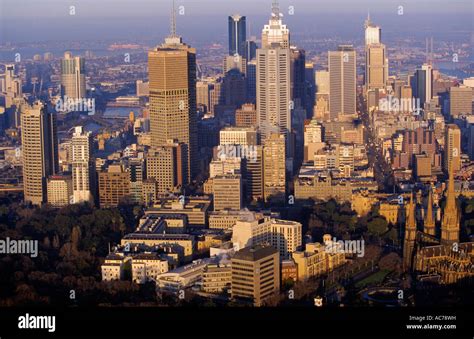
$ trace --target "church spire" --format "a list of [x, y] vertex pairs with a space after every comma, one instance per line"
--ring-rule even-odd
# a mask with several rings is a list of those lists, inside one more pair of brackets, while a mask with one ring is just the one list
[[415, 229], [416, 231], [416, 211], [413, 197], [413, 193], [411, 193], [410, 200], [407, 213], [407, 223], [406, 227], [410, 229]]
[[428, 193], [428, 197], [426, 213], [424, 221], [424, 233], [426, 233], [430, 235], [435, 236], [436, 231], [435, 228], [435, 222], [433, 214], [433, 193], [432, 188], [430, 185]]
[[403, 261], [405, 270], [410, 270], [412, 267], [416, 237], [416, 230], [417, 232], [416, 223], [416, 209], [415, 205], [413, 201], [413, 193], [411, 193], [410, 201], [406, 209], [406, 213], [405, 234], [403, 248]]
[[450, 244], [455, 242], [459, 242], [460, 224], [460, 216], [456, 201], [454, 185], [454, 170], [453, 165], [454, 161], [451, 161], [449, 168], [449, 173], [448, 186], [446, 192], [446, 205], [444, 210], [442, 222], [441, 227], [441, 241]]

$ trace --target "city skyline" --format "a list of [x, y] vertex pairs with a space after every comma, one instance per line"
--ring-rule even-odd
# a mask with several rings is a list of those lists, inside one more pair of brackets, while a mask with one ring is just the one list
[[[248, 0], [217, 3], [213, 0], [124, 1], [78, 1], [74, 4], [44, 0], [40, 6], [21, 0], [0, 5], [9, 15], [0, 24], [0, 291], [0, 309], [20, 313], [0, 320], [0, 327], [23, 335], [27, 329], [81, 335], [90, 328], [67, 324], [75, 310], [82, 312], [80, 324], [104, 322], [103, 306], [118, 323], [94, 329], [94, 334], [156, 333], [156, 322], [143, 322], [144, 316], [167, 324], [159, 332], [196, 336], [205, 322], [209, 333], [222, 335], [214, 323], [250, 325], [255, 334], [284, 334], [290, 338], [316, 329], [305, 323], [323, 321], [326, 328], [338, 333], [417, 334], [434, 330], [451, 337], [470, 329], [462, 307], [471, 307], [474, 278], [474, 87], [473, 36], [459, 11], [469, 12], [469, 3], [460, 0], [444, 11], [425, 0], [404, 4], [371, 0], [349, 1], [269, 0], [255, 4]], [[43, 308], [21, 313], [36, 305], [61, 309], [41, 316]], [[42, 26], [26, 34], [27, 23]], [[49, 19], [55, 26], [40, 24]], [[36, 10], [37, 21], [29, 15]]]

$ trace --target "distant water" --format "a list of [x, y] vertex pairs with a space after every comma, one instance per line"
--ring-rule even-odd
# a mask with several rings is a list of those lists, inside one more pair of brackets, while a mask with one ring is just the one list
[[[32, 59], [35, 54], [39, 54], [43, 57], [44, 53], [48, 52], [52, 53], [55, 58], [61, 57], [64, 53], [67, 49], [49, 48], [45, 47], [39, 48], [35, 48], [25, 47], [17, 49], [5, 51], [5, 50], [0, 51], [0, 61], [5, 62], [14, 62], [16, 53], [20, 54], [22, 60]], [[118, 53], [115, 51], [110, 51], [106, 49], [77, 49], [69, 48], [67, 50], [73, 52], [74, 55], [79, 55], [84, 57], [86, 50], [92, 51], [93, 55], [98, 57], [103, 56], [112, 55]]]
[[85, 125], [84, 128], [87, 131], [89, 131], [93, 133], [97, 132], [101, 127], [99, 124], [93, 123], [89, 123]]
[[129, 116], [129, 115], [132, 110], [135, 114], [135, 117], [139, 117], [142, 113], [142, 109], [138, 107], [107, 107], [104, 113], [104, 116], [125, 116], [123, 117]]

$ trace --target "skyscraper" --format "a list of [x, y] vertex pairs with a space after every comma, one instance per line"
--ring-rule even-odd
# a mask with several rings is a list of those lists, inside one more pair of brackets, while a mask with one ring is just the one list
[[295, 46], [291, 46], [290, 49], [291, 52], [290, 57], [291, 63], [292, 95], [292, 99], [294, 103], [294, 107], [301, 107], [306, 108], [305, 85], [305, 65], [306, 55], [305, 50], [299, 49]]
[[61, 61], [61, 89], [62, 95], [71, 98], [75, 99], [84, 98], [86, 94], [85, 69], [85, 64], [84, 59], [78, 56], [74, 57], [71, 52], [65, 52], [64, 57]]
[[284, 201], [286, 198], [286, 177], [285, 136], [282, 134], [273, 133], [265, 140], [263, 154], [263, 165], [264, 201]]
[[458, 118], [460, 114], [468, 115], [472, 115], [473, 109], [473, 104], [472, 106], [474, 96], [474, 92], [473, 88], [466, 86], [462, 85], [458, 87], [451, 87], [449, 90], [450, 114], [452, 118]]
[[52, 175], [57, 173], [59, 168], [58, 159], [58, 146], [56, 124], [56, 118], [54, 114], [47, 112], [47, 108], [43, 103], [38, 101], [32, 106], [23, 107], [21, 114], [21, 132], [22, 146], [23, 166], [24, 200], [36, 205], [40, 205], [46, 201], [47, 195], [46, 185], [48, 176]]
[[226, 174], [224, 175], [219, 175], [213, 178], [213, 194], [214, 210], [217, 211], [229, 209], [234, 210], [240, 210], [242, 207], [242, 192], [243, 188], [242, 183], [242, 176], [239, 174]]
[[356, 54], [352, 45], [340, 45], [337, 51], [329, 51], [328, 55], [330, 92], [329, 95], [329, 102], [330, 118], [333, 120], [338, 118], [339, 114], [352, 114], [356, 113]]
[[92, 156], [92, 137], [91, 132], [84, 131], [82, 126], [76, 126], [71, 141], [72, 178], [73, 186], [73, 203], [90, 202], [92, 203], [94, 199], [93, 194], [96, 180], [95, 173], [95, 165]]
[[369, 17], [366, 22], [366, 33], [365, 60], [366, 62], [365, 79], [366, 90], [381, 89], [385, 87], [388, 79], [388, 62], [385, 45], [380, 42], [380, 28], [371, 24]]
[[425, 103], [429, 102], [432, 98], [433, 88], [433, 70], [430, 64], [424, 63], [421, 68], [416, 70], [411, 83], [413, 91], [413, 96], [417, 99], [419, 99], [422, 106], [424, 107]]
[[245, 52], [246, 30], [246, 17], [238, 14], [233, 15], [228, 17], [228, 37], [229, 55], [233, 56], [237, 54], [245, 57]]
[[287, 136], [291, 129], [291, 73], [289, 39], [289, 30], [282, 23], [278, 6], [274, 2], [272, 14], [269, 25], [265, 25], [262, 34], [262, 48], [257, 50], [257, 74], [256, 78], [257, 94], [257, 118], [258, 124], [263, 140], [271, 133], [282, 133]]
[[173, 7], [171, 27], [171, 34], [165, 39], [165, 43], [150, 51], [148, 55], [149, 77], [150, 120], [151, 144], [155, 148], [165, 144], [167, 140], [173, 139], [186, 145], [188, 154], [188, 165], [186, 170], [190, 169], [185, 175], [189, 182], [196, 173], [197, 154], [196, 87], [196, 50], [183, 43], [181, 37], [176, 34], [175, 27], [175, 11]]
[[279, 291], [280, 280], [279, 257], [279, 251], [272, 247], [264, 247], [259, 245], [254, 247], [246, 247], [237, 252], [232, 258], [232, 298], [243, 300], [247, 300], [257, 306], [261, 306], [263, 302], [275, 293]]
[[100, 208], [107, 208], [116, 207], [123, 202], [130, 198], [130, 175], [125, 167], [121, 164], [112, 164], [105, 170], [100, 172], [98, 177], [99, 189], [99, 198]]
[[188, 183], [186, 173], [188, 173], [187, 166], [188, 166], [187, 151], [187, 146], [183, 143], [179, 143], [175, 140], [170, 139], [164, 145], [150, 149], [147, 155], [146, 162], [147, 179], [154, 178], [157, 182], [157, 193], [162, 195], [168, 193], [174, 189], [175, 187], [182, 186]]

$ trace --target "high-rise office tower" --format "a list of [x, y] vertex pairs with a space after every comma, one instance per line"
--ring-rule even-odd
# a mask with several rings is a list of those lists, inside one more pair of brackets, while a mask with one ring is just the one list
[[243, 105], [238, 109], [236, 111], [236, 127], [255, 127], [257, 124], [257, 112], [254, 104], [248, 103]]
[[170, 192], [176, 187], [186, 185], [188, 182], [186, 174], [188, 172], [187, 168], [188, 164], [187, 153], [187, 145], [183, 143], [180, 143], [175, 140], [168, 140], [167, 143], [161, 146], [150, 149], [146, 158], [146, 167], [147, 179], [154, 178], [157, 182], [157, 193], [162, 195]]
[[248, 62], [247, 63], [247, 101], [252, 103], [256, 103], [256, 95], [257, 89], [256, 91], [257, 63], [257, 59], [253, 59]]
[[76, 126], [71, 140], [72, 181], [73, 183], [73, 203], [90, 202], [94, 202], [95, 181], [96, 183], [95, 166], [94, 160], [92, 157], [92, 149], [93, 141], [91, 132], [85, 132], [82, 126]]
[[315, 88], [316, 92], [315, 99], [315, 107], [313, 113], [314, 117], [320, 120], [327, 120], [329, 117], [329, 92], [330, 88], [329, 75], [329, 71], [315, 71]]
[[72, 191], [72, 180], [71, 176], [67, 175], [52, 175], [47, 178], [47, 199], [48, 205], [58, 208], [66, 206], [71, 203]]
[[257, 246], [244, 248], [237, 252], [232, 258], [232, 298], [243, 300], [247, 300], [256, 306], [260, 306], [270, 297], [275, 293], [279, 291], [280, 280], [279, 257], [279, 251], [272, 247], [264, 247], [258, 244]]
[[284, 201], [286, 198], [286, 156], [285, 137], [283, 134], [273, 133], [265, 140], [263, 154], [263, 171], [264, 201]]
[[384, 44], [371, 44], [366, 46], [365, 54], [366, 56], [366, 67], [365, 78], [366, 90], [382, 89], [385, 88], [388, 77], [388, 61], [386, 55], [386, 49]]
[[232, 229], [232, 242], [235, 250], [239, 250], [243, 248], [258, 245], [269, 244], [280, 251], [280, 258], [287, 259], [291, 256], [291, 254], [299, 249], [302, 243], [302, 227], [301, 223], [295, 221], [275, 219], [255, 212], [247, 212], [246, 214], [242, 214], [242, 218], [236, 222]]
[[[18, 101], [22, 99], [22, 81], [20, 77], [15, 75], [15, 64], [5, 64], [5, 73], [0, 78], [0, 92], [3, 92], [5, 100], [5, 108], [9, 108], [14, 105], [18, 106]], [[11, 126], [14, 125], [16, 128], [17, 123], [13, 124], [7, 124]], [[16, 119], [10, 119], [12, 120], [19, 121]]]
[[165, 43], [150, 51], [148, 55], [149, 77], [150, 123], [151, 141], [152, 147], [159, 147], [165, 144], [167, 140], [173, 139], [186, 145], [188, 154], [187, 158], [188, 162], [186, 177], [189, 181], [197, 172], [197, 141], [196, 90], [196, 50], [183, 43], [181, 37], [176, 34], [175, 23], [175, 11], [173, 7], [171, 30], [171, 34], [165, 39]]
[[257, 145], [255, 148], [255, 153], [254, 158], [246, 162], [246, 195], [249, 200], [257, 200], [263, 198], [263, 146]]
[[144, 159], [142, 158], [131, 158], [128, 162], [128, 170], [130, 177], [130, 194], [131, 200], [135, 203], [141, 203], [142, 201], [143, 195], [142, 191], [143, 187], [144, 173], [145, 172]]
[[420, 104], [424, 107], [426, 102], [427, 104], [432, 99], [433, 87], [433, 70], [430, 64], [424, 63], [421, 68], [416, 70], [414, 76], [412, 77], [412, 81], [411, 85], [413, 90], [413, 96], [420, 101]]
[[248, 62], [256, 57], [257, 43], [253, 40], [246, 40], [245, 43], [244, 55], [243, 56]]
[[458, 118], [460, 114], [468, 115], [472, 115], [473, 111], [473, 106], [474, 92], [473, 88], [466, 86], [461, 86], [457, 87], [451, 87], [449, 90], [450, 114], [452, 118]]
[[239, 107], [246, 102], [247, 94], [247, 81], [244, 74], [237, 69], [233, 69], [228, 72], [225, 75], [222, 82], [224, 97], [224, 105], [229, 106], [235, 107], [235, 108]]
[[110, 164], [106, 170], [100, 172], [98, 177], [99, 189], [99, 198], [100, 208], [107, 208], [116, 207], [130, 197], [130, 176], [126, 168], [121, 164]]
[[232, 210], [240, 210], [242, 207], [242, 192], [243, 188], [242, 183], [242, 178], [240, 174], [226, 174], [224, 175], [218, 175], [213, 178], [213, 192], [214, 210], [217, 211], [229, 209]]
[[356, 113], [356, 54], [352, 45], [340, 45], [337, 51], [329, 51], [328, 57], [329, 67], [329, 81], [330, 85], [329, 104], [330, 116], [332, 120], [337, 119], [339, 115], [352, 114]]
[[203, 107], [203, 108], [206, 113], [209, 112], [210, 108], [210, 83], [205, 81], [198, 81], [196, 85], [196, 98], [197, 104], [199, 107]]
[[46, 107], [43, 103], [38, 101], [33, 106], [23, 107], [21, 114], [21, 134], [22, 146], [23, 166], [24, 200], [36, 205], [40, 205], [46, 201], [47, 195], [46, 185], [48, 176], [56, 174], [59, 168], [58, 157], [58, 147], [56, 123], [56, 116], [48, 112]]
[[294, 107], [301, 107], [306, 108], [305, 85], [305, 74], [306, 54], [303, 49], [299, 49], [295, 46], [290, 47], [291, 55], [290, 53], [291, 67], [291, 75], [292, 99], [294, 103]]
[[74, 57], [71, 52], [65, 52], [64, 57], [61, 61], [61, 83], [62, 95], [71, 98], [75, 99], [84, 98], [86, 95], [85, 66], [84, 58], [78, 56]]
[[272, 12], [272, 16], [269, 22], [269, 25], [265, 25], [262, 34], [262, 48], [257, 50], [257, 75], [256, 79], [257, 93], [257, 116], [258, 124], [263, 140], [271, 133], [283, 133], [286, 137], [291, 130], [291, 71], [289, 41], [289, 32], [285, 25], [283, 25], [280, 16], [278, 5], [274, 2]]
[[246, 17], [238, 14], [233, 15], [228, 17], [228, 37], [229, 55], [233, 56], [236, 55], [245, 56], [246, 29]]
[[279, 132], [287, 135], [291, 129], [291, 92], [290, 69], [290, 53], [289, 49], [276, 46], [272, 48], [260, 49], [257, 52], [257, 117], [258, 123], [263, 141], [271, 132]]
[[457, 125], [453, 124], [448, 124], [446, 127], [445, 137], [444, 152], [444, 161], [443, 166], [446, 173], [453, 171], [454, 173], [460, 170], [461, 166], [461, 130]]
[[306, 118], [311, 118], [313, 115], [313, 111], [315, 103], [315, 97], [316, 93], [315, 86], [315, 80], [314, 63], [312, 62], [306, 61], [305, 64], [305, 107], [307, 115]]

